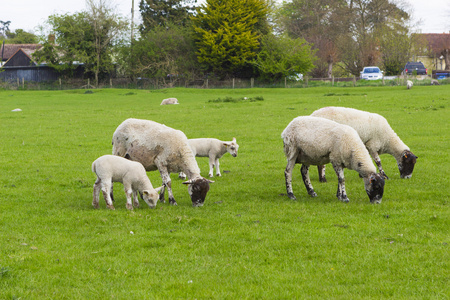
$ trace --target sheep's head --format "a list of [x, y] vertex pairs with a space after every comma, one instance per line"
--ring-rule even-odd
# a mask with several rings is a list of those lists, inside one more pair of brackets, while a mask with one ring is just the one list
[[159, 193], [163, 186], [160, 187], [153, 190], [144, 190], [142, 194], [141, 193], [141, 198], [148, 204], [150, 208], [155, 208], [157, 203], [159, 199]]
[[398, 166], [400, 173], [400, 177], [403, 178], [411, 178], [412, 174], [416, 161], [418, 157], [414, 155], [411, 151], [407, 150], [405, 150], [402, 154], [400, 161], [398, 162]]
[[228, 152], [234, 157], [236, 157], [238, 153], [238, 150], [239, 146], [236, 142], [236, 138], [232, 138], [234, 139], [230, 142], [224, 142], [224, 144], [227, 148], [227, 152]]
[[195, 207], [199, 206], [203, 206], [206, 196], [206, 195], [210, 188], [209, 183], [213, 183], [214, 181], [209, 180], [202, 177], [197, 177], [199, 178], [192, 179], [182, 183], [188, 185], [188, 191], [192, 201], [193, 206]]
[[385, 180], [384, 179], [382, 175], [373, 173], [368, 176], [364, 178], [365, 188], [366, 192], [368, 195], [371, 203], [375, 203], [377, 204], [381, 203], [382, 198], [384, 191]]

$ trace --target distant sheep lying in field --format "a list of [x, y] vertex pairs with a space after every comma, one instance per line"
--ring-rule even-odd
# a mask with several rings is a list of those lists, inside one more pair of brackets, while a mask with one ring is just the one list
[[[401, 178], [410, 178], [412, 174], [417, 158], [402, 141], [390, 126], [386, 119], [381, 115], [351, 108], [339, 107], [325, 107], [313, 112], [310, 116], [326, 118], [342, 124], [348, 125], [354, 128], [358, 133], [362, 141], [365, 145], [376, 164], [380, 173], [384, 178], [389, 179], [382, 167], [379, 155], [386, 153], [391, 155], [396, 159]], [[325, 182], [325, 170], [324, 166], [319, 166], [319, 173], [320, 181]]]
[[137, 192], [140, 192], [144, 201], [152, 208], [156, 206], [158, 199], [158, 194], [162, 187], [154, 189], [141, 163], [128, 160], [122, 157], [111, 155], [104, 155], [95, 160], [92, 165], [92, 171], [97, 175], [97, 179], [94, 185], [93, 198], [92, 204], [95, 208], [99, 208], [99, 194], [101, 189], [108, 208], [114, 210], [114, 207], [110, 195], [112, 188], [112, 182], [121, 182], [123, 183], [127, 199], [126, 208], [132, 211], [133, 207], [131, 200], [133, 196], [133, 203], [136, 208], [140, 205], [137, 196]]
[[406, 86], [407, 84], [407, 89], [411, 89], [413, 86], [413, 82], [409, 80], [407, 80]]
[[161, 103], [160, 105], [164, 105], [179, 104], [177, 98], [166, 98], [168, 99], [164, 99]]
[[[231, 141], [222, 141], [217, 139], [211, 138], [200, 138], [196, 139], [189, 139], [188, 141], [191, 148], [193, 152], [194, 156], [201, 157], [209, 157], [209, 168], [210, 166], [209, 176], [213, 178], [214, 165], [216, 169], [216, 176], [221, 176], [219, 165], [219, 160], [226, 152], [230, 153], [233, 157], [237, 157], [239, 145], [236, 142], [236, 137]], [[186, 178], [185, 174], [181, 172], [179, 175], [180, 178]]]
[[[167, 188], [169, 196], [169, 203], [173, 205], [177, 205], [172, 192], [170, 173], [183, 171], [188, 176], [189, 180], [182, 183], [188, 185], [188, 189], [192, 202], [193, 206], [203, 206], [208, 191], [210, 187], [209, 183], [213, 182], [202, 177], [193, 153], [188, 143], [188, 139], [184, 133], [153, 121], [134, 119], [127, 119], [119, 125], [113, 135], [112, 143], [113, 145], [113, 154], [127, 158], [142, 163], [147, 171], [159, 170], [163, 182], [163, 186]], [[164, 202], [164, 187], [160, 193], [160, 201]]]
[[337, 198], [345, 203], [349, 201], [345, 188], [344, 167], [357, 171], [364, 180], [365, 190], [369, 197], [371, 203], [381, 203], [384, 190], [384, 180], [381, 175], [377, 174], [369, 154], [366, 148], [359, 137], [357, 132], [349, 126], [340, 124], [327, 119], [309, 116], [302, 116], [296, 118], [286, 127], [281, 136], [284, 143], [284, 150], [287, 160], [287, 165], [285, 171], [285, 178], [287, 194], [292, 199], [296, 199], [293, 193], [292, 186], [292, 172], [296, 163], [302, 164], [301, 168], [301, 172], [304, 184], [309, 195], [313, 197], [317, 196], [311, 184], [309, 176], [309, 169], [310, 165], [323, 165], [331, 162], [338, 177], [338, 183]]

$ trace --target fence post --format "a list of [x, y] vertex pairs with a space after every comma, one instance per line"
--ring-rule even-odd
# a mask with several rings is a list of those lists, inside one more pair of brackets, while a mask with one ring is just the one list
[[22, 78], [22, 87], [24, 90], [24, 78]]
[[255, 87], [254, 86], [254, 78], [251, 78], [251, 88]]
[[287, 77], [285, 77], [285, 88], [287, 88]]
[[206, 82], [206, 87], [208, 90], [209, 86], [209, 80], [207, 77]]
[[19, 90], [20, 86], [20, 80], [21, 79], [17, 78], [17, 87]]
[[334, 76], [332, 76], [332, 86], [334, 86]]
[[60, 77], [59, 80], [60, 89], [62, 89], [62, 82]]
[[111, 89], [113, 86], [112, 82], [112, 78], [110, 78], [110, 85]]
[[356, 85], [356, 77], [357, 76], [353, 75], [353, 87], [357, 86]]
[[235, 86], [235, 78], [233, 78], [232, 81], [232, 87], [234, 90]]
[[310, 77], [306, 76], [305, 77], [305, 83], [306, 83], [305, 87], [308, 87], [308, 78]]

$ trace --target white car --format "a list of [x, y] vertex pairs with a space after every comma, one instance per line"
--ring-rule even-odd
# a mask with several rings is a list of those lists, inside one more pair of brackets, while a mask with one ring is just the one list
[[360, 72], [361, 74], [361, 79], [366, 80], [378, 80], [383, 78], [383, 71], [380, 70], [379, 67], [374, 66], [370, 66], [368, 67], [364, 67], [362, 72]]

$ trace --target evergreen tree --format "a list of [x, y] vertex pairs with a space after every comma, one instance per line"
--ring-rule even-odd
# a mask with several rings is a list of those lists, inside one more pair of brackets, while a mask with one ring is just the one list
[[208, 71], [212, 72], [221, 77], [229, 75], [240, 75], [252, 68], [251, 64], [256, 57], [260, 44], [260, 40], [263, 34], [268, 32], [267, 17], [268, 9], [265, 0], [209, 0], [197, 10], [197, 15], [192, 18], [194, 33], [194, 38], [197, 48], [197, 57], [199, 62], [205, 65]]

